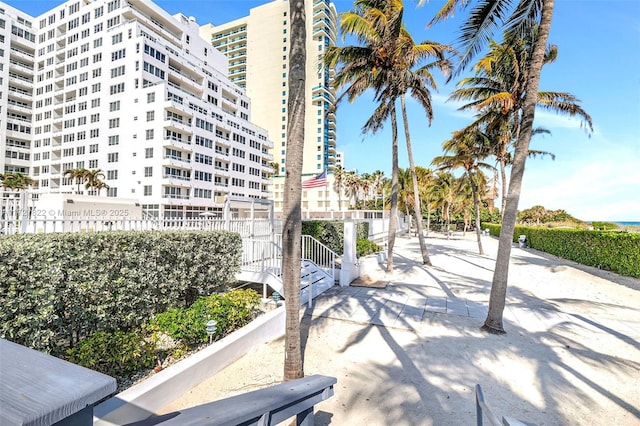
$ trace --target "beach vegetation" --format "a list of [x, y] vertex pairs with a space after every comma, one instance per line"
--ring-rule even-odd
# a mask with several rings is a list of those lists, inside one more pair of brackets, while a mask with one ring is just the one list
[[60, 355], [97, 331], [129, 331], [138, 327], [155, 314], [171, 309], [191, 306], [200, 295], [226, 291], [235, 280], [235, 275], [239, 270], [241, 251], [241, 239], [237, 233], [218, 231], [135, 231], [82, 233], [23, 234], [0, 238], [0, 274], [3, 278], [0, 284], [0, 336], [19, 344], [55, 355]]
[[488, 315], [481, 329], [490, 333], [504, 334], [503, 318], [508, 278], [511, 249], [517, 218], [517, 214], [526, 160], [530, 154], [529, 146], [534, 130], [534, 118], [536, 107], [550, 108], [560, 113], [580, 116], [586, 123], [588, 129], [592, 129], [591, 118], [581, 109], [568, 108], [569, 105], [577, 106], [575, 97], [556, 99], [551, 91], [549, 96], [541, 97], [538, 91], [542, 67], [549, 58], [548, 42], [555, 0], [520, 0], [516, 2], [508, 0], [479, 0], [475, 2], [464, 0], [448, 0], [432, 20], [431, 25], [452, 16], [455, 10], [466, 7], [473, 4], [470, 14], [461, 28], [458, 41], [462, 48], [462, 53], [457, 68], [457, 73], [466, 68], [477, 54], [490, 42], [494, 31], [502, 27], [505, 32], [504, 42], [513, 48], [518, 43], [524, 43], [522, 52], [526, 54], [520, 62], [518, 79], [522, 87], [519, 98], [500, 97], [510, 102], [499, 102], [486, 105], [487, 108], [496, 110], [495, 114], [512, 111], [513, 115], [515, 147], [510, 161], [511, 171], [505, 204], [502, 210], [503, 216], [497, 256], [492, 283]]
[[260, 314], [259, 306], [260, 296], [252, 289], [236, 289], [225, 293], [199, 297], [194, 304], [188, 307], [173, 308], [152, 317], [140, 326], [127, 331], [117, 330], [106, 331], [100, 330], [81, 340], [74, 347], [67, 350], [61, 357], [69, 361], [114, 377], [121, 383], [130, 380], [131, 377], [159, 366], [160, 368], [201, 348], [211, 340], [205, 328], [208, 320], [216, 320], [216, 330], [211, 339], [215, 341], [246, 325]]
[[[558, 227], [538, 226], [516, 226], [513, 243], [517, 242], [520, 235], [525, 235], [527, 247], [535, 249], [566, 259], [586, 265], [632, 277], [640, 278], [640, 233], [632, 233], [616, 231], [598, 231], [586, 229], [575, 229]], [[490, 229], [490, 234], [494, 236], [500, 236], [500, 225], [496, 224], [483, 223], [483, 227]]]
[[[343, 90], [337, 99], [336, 106], [345, 98], [351, 101], [368, 91], [373, 91], [376, 108], [369, 120], [363, 126], [363, 133], [376, 133], [389, 120], [391, 124], [392, 175], [391, 179], [390, 212], [391, 217], [396, 217], [398, 208], [398, 139], [397, 102], [400, 101], [400, 111], [402, 115], [414, 191], [414, 210], [423, 263], [431, 265], [422, 230], [422, 214], [406, 110], [406, 95], [411, 96], [425, 111], [429, 125], [433, 115], [429, 88], [437, 88], [431, 71], [437, 69], [447, 73], [451, 65], [446, 55], [454, 50], [449, 46], [429, 41], [416, 43], [406, 29], [403, 22], [404, 6], [402, 0], [356, 0], [353, 11], [343, 13], [340, 18], [340, 29], [343, 37], [352, 36], [357, 40], [358, 45], [329, 48], [324, 57], [325, 65], [336, 69], [334, 86], [338, 91]], [[387, 272], [393, 271], [393, 250], [395, 239], [396, 224], [392, 220], [389, 227]]]

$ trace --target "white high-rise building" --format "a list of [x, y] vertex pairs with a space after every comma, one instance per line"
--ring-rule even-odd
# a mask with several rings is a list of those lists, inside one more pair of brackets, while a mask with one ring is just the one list
[[0, 3], [0, 152], [0, 173], [9, 172], [23, 173], [27, 176], [30, 172], [31, 145], [32, 135], [32, 106], [36, 31], [33, 27], [33, 18], [7, 5]]
[[[226, 55], [229, 60], [229, 77], [240, 86], [246, 88], [247, 94], [252, 100], [253, 121], [268, 130], [270, 137], [274, 142], [273, 154], [278, 170], [271, 187], [276, 210], [282, 209], [287, 135], [288, 130], [287, 121], [289, 46], [289, 2], [285, 0], [274, 0], [251, 9], [248, 16], [220, 25], [207, 24], [201, 28], [200, 33], [203, 38], [211, 41], [212, 45]], [[306, 98], [306, 110], [303, 161], [303, 173], [304, 179], [325, 171], [330, 174], [335, 164], [336, 146], [336, 130], [335, 113], [327, 113], [335, 102], [335, 95], [331, 85], [331, 71], [323, 65], [322, 60], [325, 51], [336, 42], [337, 13], [334, 4], [327, 0], [314, 0], [305, 2], [307, 31]], [[321, 209], [328, 208], [331, 196], [320, 198]]]
[[[38, 191], [50, 193], [75, 193], [79, 186], [64, 173], [74, 169], [102, 169], [109, 187], [102, 195], [138, 199], [148, 213], [165, 217], [192, 217], [205, 211], [221, 209], [227, 195], [267, 199], [272, 156], [268, 151], [273, 147], [266, 130], [252, 123], [250, 101], [244, 90], [227, 78], [227, 58], [199, 36], [199, 27], [195, 20], [179, 14], [172, 17], [149, 0], [71, 0], [35, 18], [30, 18], [34, 40], [19, 43], [34, 65], [31, 87], [10, 79], [11, 100], [22, 102], [28, 123], [32, 118], [30, 143], [31, 177], [38, 181]], [[9, 61], [3, 56], [2, 65], [7, 69]], [[2, 97], [3, 114], [8, 101]], [[80, 185], [80, 190], [86, 194], [91, 192]], [[17, 96], [25, 90], [24, 101]], [[11, 36], [11, 44], [19, 38]], [[29, 79], [28, 71], [21, 74]]]

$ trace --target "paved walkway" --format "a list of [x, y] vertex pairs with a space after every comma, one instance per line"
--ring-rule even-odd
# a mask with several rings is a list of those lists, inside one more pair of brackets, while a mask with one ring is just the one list
[[[427, 240], [433, 267], [422, 266], [417, 239], [405, 237], [397, 239], [393, 274], [385, 274], [377, 260], [365, 259], [365, 273], [373, 281], [388, 283], [385, 288], [334, 287], [316, 299], [312, 307], [302, 306], [305, 373], [338, 377], [334, 397], [317, 406], [316, 425], [475, 425], [474, 387], [477, 382], [483, 386], [487, 400], [497, 414], [511, 416], [542, 425], [640, 425], [640, 280], [627, 278], [564, 261], [533, 250], [513, 249], [504, 321], [507, 336], [488, 335], [479, 331], [486, 314], [498, 240], [484, 236], [482, 240], [487, 255], [480, 255], [473, 234], [446, 239], [433, 235]], [[174, 403], [174, 410], [280, 382], [282, 376], [283, 340], [278, 340], [248, 354]]]

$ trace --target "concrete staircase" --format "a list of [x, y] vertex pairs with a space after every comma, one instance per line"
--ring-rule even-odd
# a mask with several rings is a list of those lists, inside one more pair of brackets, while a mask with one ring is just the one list
[[[309, 260], [302, 260], [301, 267], [301, 303], [307, 303], [309, 299], [309, 292], [311, 292], [311, 297], [314, 298], [335, 285], [335, 280], [332, 274], [331, 270], [328, 271]], [[271, 266], [258, 270], [254, 268], [245, 268], [235, 277], [240, 281], [258, 283], [262, 284], [266, 286], [286, 297], [282, 280], [282, 272], [280, 267], [275, 267]], [[266, 297], [267, 289], [265, 288], [263, 296]]]

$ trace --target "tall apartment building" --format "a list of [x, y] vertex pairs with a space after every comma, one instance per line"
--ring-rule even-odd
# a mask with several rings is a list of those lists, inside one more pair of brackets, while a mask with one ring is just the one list
[[[74, 193], [77, 186], [64, 172], [77, 168], [100, 169], [105, 173], [108, 197], [138, 198], [147, 212], [162, 217], [190, 217], [209, 210], [221, 210], [226, 195], [266, 199], [273, 157], [268, 151], [273, 147], [266, 130], [252, 123], [250, 101], [244, 90], [227, 78], [227, 58], [199, 36], [199, 27], [195, 20], [179, 14], [172, 17], [149, 0], [70, 0], [36, 18], [30, 18], [31, 28], [17, 27], [30, 35], [27, 42], [18, 34], [9, 39], [20, 50], [8, 61], [2, 59], [3, 67], [34, 82], [9, 77], [8, 100], [14, 108], [22, 108], [32, 136], [23, 138], [30, 143], [31, 177], [38, 181], [38, 191], [50, 193]], [[7, 125], [16, 126], [16, 119], [8, 118]], [[17, 140], [15, 129], [6, 136]], [[3, 113], [8, 101], [2, 98]], [[16, 159], [8, 168], [21, 163]]]
[[[289, 2], [285, 0], [276, 0], [251, 9], [249, 15], [234, 21], [216, 26], [208, 24], [201, 28], [200, 35], [229, 58], [229, 77], [240, 86], [246, 88], [247, 94], [252, 100], [253, 118], [257, 124], [267, 129], [275, 146], [273, 150], [274, 161], [279, 164], [279, 174], [284, 175], [287, 131], [287, 120], [289, 41]], [[306, 4], [307, 41], [305, 142], [302, 173], [312, 175], [324, 171], [330, 171], [335, 162], [336, 135], [335, 115], [326, 113], [335, 102], [335, 96], [330, 86], [331, 72], [322, 65], [322, 56], [328, 47], [335, 44], [337, 16], [335, 6], [327, 0], [308, 0]]]
[[0, 3], [0, 152], [0, 173], [7, 172], [30, 173], [30, 168], [32, 129], [32, 105], [36, 30], [32, 26], [33, 18], [12, 7]]

